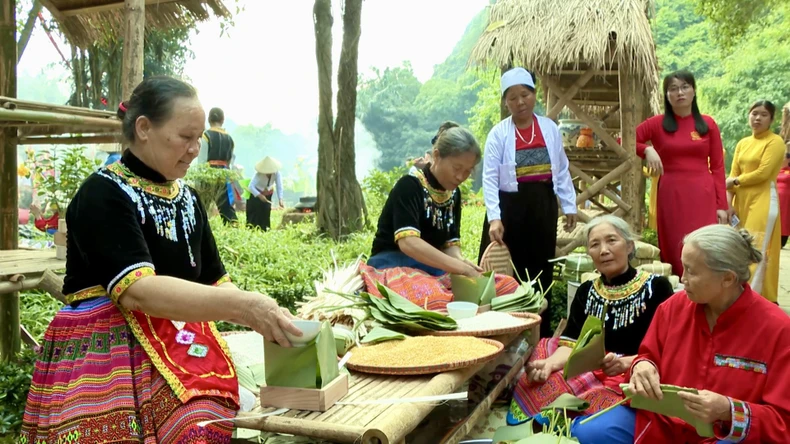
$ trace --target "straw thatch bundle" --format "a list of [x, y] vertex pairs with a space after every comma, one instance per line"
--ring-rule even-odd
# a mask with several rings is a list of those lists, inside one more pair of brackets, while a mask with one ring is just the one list
[[782, 125], [781, 123], [780, 135], [785, 142], [790, 142], [790, 102], [784, 105], [783, 110]]
[[657, 83], [658, 70], [648, 14], [653, 0], [499, 0], [490, 10], [489, 26], [480, 38], [473, 50], [470, 60], [472, 64], [504, 67], [513, 64], [520, 64], [541, 74], [553, 74], [565, 69], [610, 69], [617, 61], [619, 54], [623, 56], [635, 76], [643, 81], [647, 91], [654, 91]]
[[[121, 39], [125, 23], [123, 1], [120, 7], [110, 7], [119, 4], [118, 0], [50, 0], [43, 3], [59, 23], [60, 28], [70, 43], [82, 48], [86, 48], [110, 34]], [[189, 26], [193, 23], [209, 19], [211, 12], [218, 17], [230, 17], [231, 13], [225, 6], [222, 0], [177, 0], [146, 4], [146, 28], [167, 29]], [[99, 6], [99, 8], [80, 11], [81, 8], [90, 8]], [[76, 14], [68, 13], [73, 10]]]

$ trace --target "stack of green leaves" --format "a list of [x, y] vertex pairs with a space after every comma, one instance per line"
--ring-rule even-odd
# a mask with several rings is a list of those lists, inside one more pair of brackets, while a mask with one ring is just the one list
[[526, 283], [522, 281], [517, 290], [512, 294], [496, 297], [491, 300], [491, 307], [493, 311], [508, 312], [527, 312], [536, 314], [540, 311], [545, 295], [549, 293], [551, 286], [545, 290], [542, 289], [538, 290], [535, 287], [536, 282], [540, 287], [539, 274], [534, 280], [530, 280]]
[[382, 325], [396, 330], [416, 332], [456, 330], [457, 326], [455, 320], [439, 313], [423, 309], [380, 283], [377, 283], [377, 287], [383, 299], [366, 293], [361, 293], [361, 297], [369, 306], [371, 316]]

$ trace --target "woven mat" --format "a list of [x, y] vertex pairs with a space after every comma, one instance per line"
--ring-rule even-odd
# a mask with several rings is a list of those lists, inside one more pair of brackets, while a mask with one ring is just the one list
[[495, 273], [513, 277], [514, 273], [511, 262], [511, 256], [507, 247], [493, 242], [486, 248], [480, 261], [480, 266], [485, 271], [494, 271]]

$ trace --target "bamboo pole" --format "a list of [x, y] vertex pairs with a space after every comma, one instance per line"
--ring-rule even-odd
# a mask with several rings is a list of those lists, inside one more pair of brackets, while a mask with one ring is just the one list
[[595, 183], [590, 185], [590, 187], [583, 193], [577, 196], [576, 203], [579, 205], [584, 202], [592, 196], [596, 195], [613, 180], [620, 177], [623, 174], [630, 170], [631, 166], [629, 162], [625, 162], [607, 174]]
[[73, 106], [49, 104], [49, 103], [31, 101], [8, 97], [0, 96], [0, 104], [3, 108], [12, 109], [22, 108], [36, 111], [60, 112], [72, 115], [81, 115], [86, 117], [107, 118], [112, 118], [116, 115], [113, 111], [97, 110], [86, 108]]
[[625, 219], [633, 229], [640, 233], [642, 229], [640, 210], [642, 206], [639, 201], [644, 201], [644, 195], [640, 195], [640, 188], [639, 183], [642, 177], [641, 159], [636, 155], [636, 134], [637, 118], [641, 111], [637, 109], [636, 88], [637, 80], [631, 72], [627, 58], [623, 57], [619, 62], [620, 70], [619, 80], [620, 98], [621, 133], [622, 147], [628, 152], [623, 165], [627, 166], [622, 176], [622, 199], [631, 206], [631, 210], [626, 213]]
[[[17, 148], [14, 142], [15, 128], [0, 129], [0, 250], [12, 250], [18, 247], [18, 215]], [[15, 0], [0, 0], [0, 96], [16, 96], [17, 56]], [[0, 297], [0, 363], [14, 360], [21, 347], [18, 293], [14, 292]]]
[[[578, 177], [590, 185], [592, 185], [596, 183], [595, 179], [587, 174], [579, 168], [574, 164], [574, 163], [570, 163], [569, 167], [570, 173]], [[609, 198], [619, 206], [627, 211], [631, 211], [631, 206], [620, 198], [617, 194], [607, 188], [603, 188], [602, 192], [605, 196]]]
[[573, 98], [579, 90], [583, 88], [594, 76], [596, 71], [592, 69], [590, 69], [580, 77], [565, 91], [559, 90], [555, 90], [554, 92], [559, 98], [556, 102], [552, 103], [550, 108], [546, 115], [548, 117], [556, 121], [559, 114], [568, 102], [573, 100]]
[[81, 145], [98, 144], [117, 143], [120, 139], [121, 133], [114, 135], [86, 136], [64, 137], [34, 137], [22, 138], [18, 140], [17, 144], [20, 145]]
[[125, 18], [126, 26], [124, 34], [122, 70], [123, 74], [122, 85], [122, 100], [127, 100], [131, 95], [134, 89], [143, 79], [144, 49], [145, 13], [145, 0], [125, 0]]
[[341, 424], [324, 424], [298, 418], [293, 418], [282, 416], [273, 416], [262, 418], [254, 418], [246, 419], [245, 416], [253, 416], [254, 414], [244, 412], [240, 412], [235, 422], [236, 427], [270, 432], [296, 435], [329, 440], [333, 442], [354, 443], [359, 442], [366, 430], [361, 427], [352, 426]]
[[28, 110], [19, 110], [21, 109], [11, 110], [0, 107], [0, 121], [42, 122], [47, 123], [80, 126], [90, 125], [98, 127], [116, 129], [120, 130], [121, 126], [121, 122], [115, 118], [103, 118], [80, 116], [51, 112]]

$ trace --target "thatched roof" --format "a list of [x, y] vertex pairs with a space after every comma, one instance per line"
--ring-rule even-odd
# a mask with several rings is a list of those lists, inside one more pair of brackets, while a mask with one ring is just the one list
[[658, 74], [654, 43], [647, 14], [652, 6], [652, 0], [499, 0], [490, 9], [489, 26], [479, 39], [471, 54], [470, 64], [504, 67], [514, 62], [540, 74], [549, 74], [569, 69], [592, 68], [599, 70], [611, 69], [617, 60], [616, 55], [624, 55], [635, 75], [645, 81], [649, 91], [654, 90]]
[[[42, 5], [48, 9], [58, 23], [62, 32], [71, 43], [83, 48], [91, 45], [110, 34], [122, 38], [125, 25], [123, 0], [41, 0]], [[204, 21], [210, 18], [210, 12], [219, 17], [231, 17], [230, 13], [221, 0], [145, 0], [146, 28], [168, 29], [185, 26], [195, 21]]]

